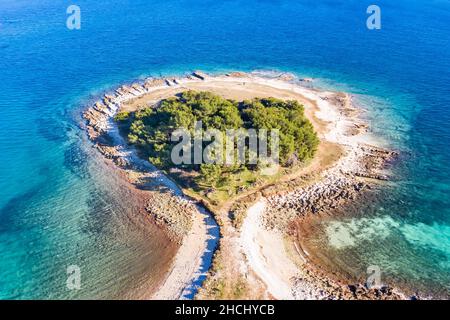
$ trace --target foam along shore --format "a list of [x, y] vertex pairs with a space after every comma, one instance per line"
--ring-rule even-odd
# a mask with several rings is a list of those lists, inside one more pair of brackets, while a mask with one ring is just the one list
[[[199, 204], [184, 196], [176, 184], [147, 162], [138, 157], [135, 150], [127, 144], [119, 134], [112, 117], [119, 111], [134, 111], [143, 105], [155, 104], [162, 99], [170, 97], [184, 90], [212, 91], [227, 98], [239, 100], [270, 96], [285, 99], [296, 99], [306, 105], [305, 114], [312, 121], [322, 140], [338, 145], [346, 151], [332, 167], [321, 170], [321, 165], [317, 165], [321, 178], [318, 182], [282, 195], [271, 196], [260, 200], [249, 209], [240, 232], [229, 232], [228, 228], [222, 228], [222, 237], [228, 237], [232, 241], [222, 241], [221, 247], [231, 246], [228, 250], [232, 255], [227, 263], [244, 265], [245, 278], [250, 282], [249, 270], [253, 271], [264, 284], [269, 296], [279, 299], [318, 299], [330, 296], [322, 293], [319, 281], [307, 284], [297, 277], [303, 271], [291, 261], [284, 249], [283, 234], [288, 223], [303, 213], [316, 210], [333, 203], [327, 203], [327, 198], [339, 203], [338, 197], [332, 198], [331, 194], [342, 194], [344, 199], [353, 197], [355, 190], [364, 188], [356, 177], [362, 177], [384, 180], [389, 177], [381, 169], [382, 165], [392, 154], [388, 151], [373, 146], [364, 133], [365, 126], [346, 115], [344, 111], [350, 109], [350, 96], [330, 92], [325, 92], [303, 87], [302, 82], [286, 73], [272, 78], [262, 74], [237, 72], [224, 75], [212, 76], [196, 71], [191, 75], [175, 78], [151, 79], [118, 88], [115, 92], [106, 95], [84, 113], [88, 135], [100, 152], [129, 174], [133, 183], [151, 191], [151, 198], [147, 211], [171, 233], [175, 239], [180, 239], [181, 245], [165, 278], [150, 298], [165, 299], [192, 298], [206, 276], [211, 264], [212, 256], [219, 240], [219, 228], [209, 213]], [[369, 171], [360, 163], [368, 157], [376, 164]], [[290, 204], [295, 210], [286, 210], [286, 204]], [[161, 193], [161, 186], [166, 191]]]

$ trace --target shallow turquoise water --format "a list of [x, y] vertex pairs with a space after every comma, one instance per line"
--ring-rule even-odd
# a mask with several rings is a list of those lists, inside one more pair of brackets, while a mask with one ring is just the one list
[[[450, 6], [448, 1], [376, 1], [382, 10], [382, 31], [370, 31], [365, 27], [366, 9], [370, 1], [266, 1], [248, 0], [217, 1], [145, 0], [113, 2], [77, 1], [82, 13], [82, 29], [70, 32], [65, 26], [67, 1], [2, 0], [0, 6], [0, 191], [0, 298], [122, 297], [127, 288], [143, 285], [157, 266], [159, 248], [149, 244], [153, 231], [143, 232], [143, 222], [130, 222], [129, 213], [111, 200], [122, 192], [105, 178], [104, 169], [99, 167], [83, 141], [77, 122], [80, 110], [92, 97], [119, 83], [150, 75], [177, 74], [200, 68], [209, 71], [271, 69], [291, 71], [303, 76], [319, 78], [319, 85], [357, 93], [358, 102], [369, 111], [373, 130], [406, 155], [395, 169], [399, 181], [379, 201], [362, 209], [359, 218], [337, 219], [329, 223], [353, 234], [351, 245], [337, 248], [330, 242], [323, 242], [324, 251], [339, 257], [342, 268], [359, 272], [369, 263], [384, 266], [389, 277], [424, 290], [429, 286], [448, 293], [450, 266], [449, 228], [450, 222], [450, 156], [448, 124], [450, 120], [449, 104], [450, 52]], [[79, 293], [65, 289], [66, 265], [79, 264], [87, 275], [86, 285]]]

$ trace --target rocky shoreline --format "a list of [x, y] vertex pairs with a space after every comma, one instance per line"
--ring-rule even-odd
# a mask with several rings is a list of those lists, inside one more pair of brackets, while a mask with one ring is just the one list
[[163, 227], [167, 229], [172, 239], [180, 243], [192, 226], [191, 216], [195, 210], [195, 203], [182, 196], [182, 191], [162, 173], [154, 167], [150, 163], [139, 158], [136, 153], [119, 134], [113, 119], [114, 115], [119, 111], [123, 103], [141, 96], [155, 90], [166, 87], [176, 83], [176, 79], [149, 79], [142, 83], [134, 83], [130, 85], [124, 85], [115, 90], [114, 93], [105, 94], [101, 100], [96, 102], [83, 113], [83, 117], [86, 121], [86, 131], [95, 148], [107, 159], [111, 160], [115, 165], [128, 173], [131, 182], [138, 188], [147, 190], [149, 194], [149, 199], [145, 210]]
[[308, 217], [312, 215], [330, 214], [350, 203], [361, 200], [366, 192], [383, 183], [390, 180], [389, 165], [399, 157], [397, 152], [379, 147], [373, 144], [369, 144], [363, 139], [357, 137], [366, 132], [368, 126], [356, 118], [357, 111], [352, 106], [348, 96], [343, 99], [337, 95], [333, 100], [339, 114], [335, 120], [347, 123], [340, 128], [340, 133], [332, 135], [332, 141], [341, 144], [345, 151], [345, 155], [332, 167], [322, 172], [315, 178], [313, 183], [309, 183], [292, 191], [266, 195], [265, 200], [267, 204], [264, 211], [261, 215], [261, 222], [264, 228], [286, 235], [293, 240], [294, 253], [300, 256], [301, 267], [297, 269], [297, 274], [291, 279], [293, 283], [291, 290], [294, 298], [307, 299], [341, 299], [350, 300], [355, 299], [388, 300], [408, 299], [405, 295], [397, 290], [388, 286], [370, 288], [364, 283], [351, 283], [336, 276], [332, 277], [309, 259], [308, 255], [302, 248], [299, 241], [295, 241], [295, 237], [300, 236], [292, 229], [292, 223], [305, 224]]
[[[358, 199], [359, 195], [372, 188], [374, 184], [378, 184], [384, 181], [389, 181], [389, 175], [384, 171], [386, 164], [394, 160], [399, 155], [395, 152], [367, 145], [358, 145], [354, 149], [346, 151], [349, 152], [340, 163], [322, 174], [318, 182], [285, 194], [272, 196], [268, 197], [269, 206], [264, 217], [265, 226], [270, 229], [287, 230], [289, 223], [294, 220], [310, 214], [317, 214], [333, 210], [344, 205], [350, 201], [354, 201]], [[278, 214], [282, 211], [283, 215]]]
[[[294, 254], [298, 254], [301, 258], [301, 266], [293, 280], [292, 292], [294, 297], [298, 297], [310, 299], [335, 299], [355, 300], [367, 299], [374, 300], [383, 299], [391, 300], [408, 299], [405, 295], [392, 287], [386, 286], [371, 288], [364, 283], [352, 283], [336, 276], [332, 277], [312, 261], [307, 253], [302, 248], [299, 234], [292, 224], [308, 224], [308, 217], [313, 216], [329, 215], [351, 203], [361, 201], [366, 193], [385, 181], [389, 181], [389, 177], [385, 170], [387, 164], [396, 159], [398, 153], [372, 146], [360, 145], [348, 153], [335, 167], [324, 172], [317, 182], [288, 193], [266, 197], [267, 207], [261, 218], [263, 227], [284, 234], [293, 242]], [[351, 162], [351, 166], [347, 165]]]
[[[152, 299], [193, 299], [204, 279], [211, 263], [213, 254], [219, 239], [219, 232], [217, 224], [211, 214], [198, 202], [184, 195], [181, 189], [170, 179], [147, 161], [140, 158], [134, 148], [128, 144], [119, 133], [118, 128], [113, 119], [124, 103], [156, 90], [178, 84], [177, 79], [149, 79], [142, 83], [136, 83], [116, 89], [114, 93], [105, 94], [101, 100], [96, 102], [84, 112], [83, 117], [86, 121], [86, 131], [94, 147], [109, 161], [125, 173], [129, 181], [135, 188], [144, 191], [147, 199], [144, 209], [160, 227], [166, 230], [169, 238], [179, 244], [178, 252], [173, 258], [173, 262], [160, 286], [147, 296]], [[201, 73], [194, 73], [188, 80], [195, 81], [194, 77], [201, 77]]]

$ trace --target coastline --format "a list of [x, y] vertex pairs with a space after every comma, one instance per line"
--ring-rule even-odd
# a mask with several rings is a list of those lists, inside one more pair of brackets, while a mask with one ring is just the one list
[[[313, 214], [348, 201], [355, 201], [357, 195], [371, 184], [390, 179], [383, 170], [384, 164], [394, 157], [395, 153], [377, 147], [363, 134], [368, 127], [356, 117], [349, 95], [320, 91], [303, 87], [288, 73], [272, 79], [256, 74], [248, 74], [239, 72], [216, 76], [209, 76], [199, 71], [190, 76], [179, 78], [151, 79], [117, 89], [114, 95], [107, 95], [85, 113], [88, 135], [100, 152], [128, 174], [129, 178], [136, 187], [151, 192], [155, 204], [146, 207], [147, 211], [177, 241], [181, 244], [165, 279], [149, 298], [164, 299], [193, 298], [198, 288], [208, 275], [207, 281], [196, 297], [208, 299], [213, 297], [210, 288], [233, 276], [245, 280], [246, 298], [311, 299], [351, 298], [356, 296], [350, 287], [340, 284], [332, 285], [331, 293], [320, 276], [309, 268], [307, 255], [300, 246], [294, 245], [295, 256], [286, 250], [285, 238], [291, 222], [311, 212]], [[298, 99], [306, 105], [305, 113], [313, 123], [323, 142], [335, 147], [334, 151], [343, 150], [343, 155], [324, 161], [327, 147], [322, 147], [322, 155], [319, 159], [283, 181], [288, 187], [269, 186], [261, 191], [256, 200], [247, 210], [241, 228], [234, 228], [227, 219], [231, 206], [225, 206], [213, 215], [221, 224], [220, 251], [216, 251], [215, 263], [221, 256], [230, 254], [234, 257], [218, 270], [211, 271], [212, 257], [219, 240], [219, 226], [203, 206], [184, 195], [181, 189], [161, 172], [137, 156], [136, 152], [124, 141], [112, 119], [119, 109], [129, 111], [143, 103], [155, 102], [187, 88], [202, 90], [213, 90], [230, 98], [249, 98], [253, 96], [276, 96]], [[386, 298], [401, 298], [389, 288], [379, 292]], [[369, 297], [376, 297], [375, 292], [365, 292], [362, 286], [357, 289]], [[296, 180], [301, 180], [300, 186], [291, 183]], [[174, 201], [160, 200], [167, 197]]]
[[142, 209], [154, 219], [157, 224], [165, 230], [173, 241], [179, 244], [178, 250], [161, 283], [150, 292], [142, 296], [143, 299], [192, 299], [203, 281], [211, 263], [213, 253], [217, 245], [219, 235], [218, 227], [211, 214], [194, 201], [183, 194], [182, 190], [170, 179], [148, 162], [140, 158], [134, 149], [126, 143], [119, 133], [117, 127], [114, 123], [113, 118], [125, 101], [135, 98], [154, 89], [158, 91], [160, 82], [156, 81], [149, 84], [147, 92], [136, 90], [137, 86], [129, 89], [120, 88], [115, 91], [115, 96], [106, 93], [102, 103], [98, 102], [84, 113], [84, 118], [88, 121], [86, 126], [89, 138], [100, 153], [120, 170], [124, 172], [127, 180], [137, 189], [143, 190], [149, 194], [146, 205]]
[[364, 283], [350, 283], [344, 279], [339, 279], [326, 273], [313, 263], [309, 253], [301, 246], [301, 235], [293, 224], [307, 225], [307, 218], [312, 215], [316, 217], [333, 211], [349, 202], [357, 201], [366, 190], [390, 180], [389, 173], [384, 167], [398, 155], [394, 152], [377, 146], [377, 141], [361, 133], [368, 127], [357, 118], [357, 110], [352, 107], [350, 97], [346, 95], [344, 100], [333, 101], [325, 91], [316, 95], [306, 92], [306, 96], [315, 102], [319, 109], [315, 114], [321, 119], [327, 122], [327, 128], [321, 132], [321, 140], [341, 145], [345, 152], [331, 167], [319, 172], [319, 176], [299, 187], [287, 192], [273, 192], [263, 196], [248, 209], [246, 220], [242, 227], [241, 243], [250, 265], [256, 270], [259, 277], [263, 279], [272, 295], [278, 299], [406, 299], [405, 295], [397, 290], [384, 285], [371, 289], [366, 287]]

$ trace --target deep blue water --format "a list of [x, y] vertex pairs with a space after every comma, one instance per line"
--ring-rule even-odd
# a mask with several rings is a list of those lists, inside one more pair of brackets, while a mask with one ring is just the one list
[[[333, 226], [346, 236], [340, 246], [325, 244], [324, 252], [346, 258], [339, 261], [342, 268], [363, 270], [365, 265], [376, 264], [391, 277], [423, 291], [431, 287], [440, 294], [448, 294], [450, 278], [450, 135], [448, 128], [450, 121], [450, 2], [445, 0], [415, 1], [250, 0], [204, 1], [158, 0], [110, 1], [72, 1], [81, 8], [82, 20], [81, 30], [67, 30], [66, 23], [68, 1], [55, 0], [0, 0], [0, 201], [0, 298], [93, 297], [120, 297], [127, 287], [142, 286], [152, 267], [157, 268], [158, 248], [147, 244], [153, 233], [142, 232], [142, 222], [131, 223], [121, 204], [111, 201], [123, 191], [114, 189], [85, 146], [77, 121], [81, 107], [102, 91], [123, 82], [150, 75], [185, 73], [197, 68], [213, 72], [225, 70], [281, 70], [317, 78], [320, 86], [351, 91], [369, 112], [372, 128], [390, 144], [408, 155], [395, 169], [399, 178], [392, 190], [375, 208], [368, 206], [361, 218], [337, 218], [324, 226], [324, 231]], [[65, 289], [66, 265], [80, 264], [85, 285], [78, 293]], [[382, 30], [371, 31], [366, 28], [366, 8], [375, 1], [382, 9]]]

